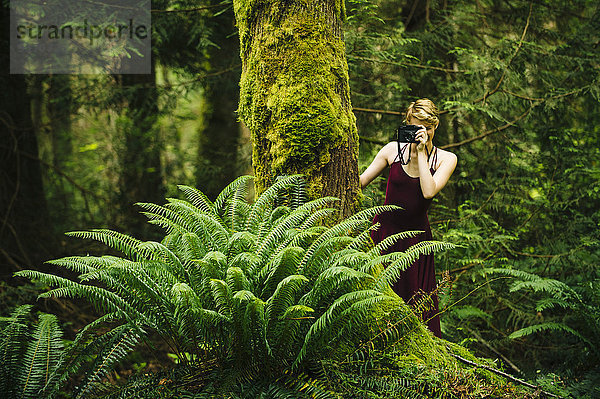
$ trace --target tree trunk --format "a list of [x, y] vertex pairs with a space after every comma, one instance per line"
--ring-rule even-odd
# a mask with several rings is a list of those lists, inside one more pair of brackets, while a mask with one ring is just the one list
[[[73, 152], [73, 148], [71, 126], [71, 115], [75, 113], [76, 109], [72, 92], [70, 75], [54, 75], [47, 78], [48, 86], [46, 104], [46, 111], [48, 116], [51, 139], [52, 157], [51, 161], [53, 166], [60, 171], [65, 171], [69, 168]], [[64, 184], [64, 179], [58, 178], [53, 188], [54, 196], [49, 195], [49, 200], [55, 202], [55, 207], [60, 209], [60, 219], [64, 221], [66, 217], [72, 217], [73, 210], [71, 206], [73, 197], [72, 189]], [[56, 219], [56, 211], [51, 215]]]
[[240, 38], [240, 53], [242, 61], [239, 114], [251, 132], [253, 147], [253, 166], [256, 179], [256, 188], [259, 193], [272, 183], [276, 176], [300, 173], [307, 177], [309, 198], [331, 195], [340, 198], [342, 215], [348, 215], [353, 211], [359, 191], [357, 158], [358, 154], [358, 138], [354, 116], [351, 110], [347, 65], [340, 21], [346, 17], [342, 1], [297, 1], [249, 2], [241, 0], [234, 0], [234, 7]]
[[[222, 13], [211, 18], [212, 27], [215, 46], [207, 48], [210, 65], [209, 75], [214, 75], [207, 80], [204, 86], [208, 112], [207, 121], [200, 134], [199, 141], [198, 163], [196, 175], [197, 186], [210, 198], [214, 199], [234, 179], [245, 172], [245, 167], [238, 157], [240, 133], [240, 128], [237, 118], [236, 112], [239, 100], [239, 57], [239, 41], [233, 34], [235, 29], [232, 13]], [[218, 0], [213, 2], [218, 5]]]
[[119, 185], [121, 210], [123, 219], [119, 224], [121, 228], [131, 234], [144, 236], [148, 238], [151, 228], [134, 204], [138, 202], [145, 202], [160, 203], [164, 202], [164, 186], [162, 178], [161, 156], [161, 145], [158, 131], [155, 126], [158, 113], [158, 97], [155, 85], [155, 76], [154, 59], [152, 59], [151, 74], [133, 74], [121, 75], [122, 88], [125, 92], [126, 113], [128, 121], [124, 128], [124, 146], [121, 158], [121, 172]]
[[49, 223], [48, 212], [41, 174], [36, 133], [32, 123], [31, 99], [28, 89], [25, 75], [9, 75], [9, 9], [0, 5], [2, 26], [2, 34], [0, 38], [0, 84], [3, 90], [0, 99], [0, 272], [3, 279], [19, 268], [36, 267], [43, 261], [53, 255], [56, 242], [52, 227]]

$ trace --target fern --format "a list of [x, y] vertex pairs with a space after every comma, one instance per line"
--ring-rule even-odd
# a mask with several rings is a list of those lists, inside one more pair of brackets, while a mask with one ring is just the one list
[[[326, 356], [342, 351], [375, 334], [374, 322], [396, 308], [410, 314], [399, 297], [390, 295], [389, 285], [403, 269], [421, 254], [452, 248], [449, 244], [430, 242], [421, 243], [403, 253], [379, 254], [396, 240], [414, 235], [411, 231], [399, 234], [374, 248], [370, 240], [373, 215], [396, 208], [389, 206], [370, 208], [332, 225], [323, 225], [335, 209], [328, 207], [337, 199], [330, 197], [303, 202], [305, 185], [301, 176], [287, 176], [279, 179], [252, 203], [247, 197], [248, 176], [237, 179], [221, 192], [214, 203], [198, 190], [185, 186], [180, 187], [189, 200], [169, 199], [166, 205], [138, 203], [151, 223], [164, 227], [165, 235], [161, 242], [145, 242], [108, 230], [70, 233], [79, 237], [96, 239], [122, 252], [124, 256], [68, 257], [48, 262], [78, 274], [79, 282], [48, 273], [21, 271], [17, 275], [44, 282], [53, 288], [40, 297], [55, 296], [84, 298], [107, 315], [85, 327], [57, 365], [57, 373], [47, 378], [49, 390], [61, 386], [77, 369], [86, 368], [86, 376], [77, 393], [78, 397], [100, 394], [107, 388], [102, 382], [104, 376], [152, 331], [160, 336], [182, 365], [193, 366], [216, 361], [223, 369], [234, 370], [238, 381], [298, 372]], [[295, 391], [319, 398], [323, 394], [304, 379], [303, 389], [295, 387]]]
[[87, 373], [87, 377], [76, 396], [76, 398], [83, 398], [87, 397], [94, 392], [101, 378], [110, 370], [112, 365], [118, 361], [124, 358], [139, 341], [141, 337], [136, 332], [138, 329], [128, 325], [121, 325], [103, 335], [101, 339], [103, 343], [102, 351], [97, 357], [91, 368]]
[[22, 369], [19, 375], [20, 379], [19, 383], [21, 391], [21, 397], [28, 398], [37, 397], [39, 392], [47, 383], [58, 362], [59, 357], [63, 349], [62, 340], [61, 342], [62, 333], [59, 328], [55, 315], [43, 314], [39, 318], [39, 322], [25, 351], [22, 363]]
[[[0, 388], [5, 397], [26, 398], [39, 398], [41, 392], [49, 383], [57, 371], [60, 360], [64, 352], [62, 337], [62, 332], [54, 315], [46, 314], [40, 314], [34, 329], [26, 319], [32, 307], [28, 305], [22, 305], [15, 309], [9, 317], [0, 318]], [[46, 391], [50, 394], [57, 394], [57, 389]]]
[[526, 327], [513, 332], [509, 336], [510, 339], [516, 339], [520, 338], [541, 332], [554, 331], [558, 331], [565, 332], [574, 336], [591, 346], [592, 343], [575, 330], [562, 323], [550, 322], [545, 323], [537, 324]]

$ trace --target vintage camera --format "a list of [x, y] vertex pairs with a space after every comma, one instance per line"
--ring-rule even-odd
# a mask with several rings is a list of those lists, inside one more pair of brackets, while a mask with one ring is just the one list
[[396, 132], [396, 142], [412, 143], [416, 143], [419, 141], [415, 139], [417, 133], [422, 127], [415, 125], [403, 125], [398, 128]]

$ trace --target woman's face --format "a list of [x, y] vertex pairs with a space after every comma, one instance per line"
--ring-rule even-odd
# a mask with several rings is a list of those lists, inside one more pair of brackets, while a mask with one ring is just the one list
[[411, 117], [409, 121], [408, 119], [408, 124], [424, 126], [426, 129], [428, 136], [428, 141], [430, 142], [432, 141], [435, 134], [435, 130], [437, 126], [429, 124], [428, 125], [425, 121], [415, 118], [416, 117]]

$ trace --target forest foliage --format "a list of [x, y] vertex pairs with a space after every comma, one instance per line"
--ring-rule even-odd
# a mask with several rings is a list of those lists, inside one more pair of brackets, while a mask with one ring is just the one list
[[[497, 1], [347, 1], [344, 35], [350, 80], [350, 93], [361, 141], [359, 167], [363, 171], [380, 147], [391, 139], [409, 101], [423, 96], [434, 100], [443, 112], [434, 143], [458, 155], [459, 164], [447, 187], [435, 199], [429, 215], [435, 240], [457, 245], [455, 249], [436, 254], [444, 337], [480, 355], [498, 360], [508, 372], [533, 380], [552, 392], [581, 397], [597, 395], [600, 377], [598, 330], [600, 323], [599, 235], [600, 149], [599, 137], [600, 9], [596, 1], [517, 0]], [[177, 185], [197, 187], [213, 202], [225, 186], [250, 170], [248, 133], [235, 122], [241, 68], [231, 2], [154, 1], [153, 46], [156, 72], [147, 83], [130, 85], [112, 76], [1, 76], [2, 82], [18, 91], [3, 94], [1, 159], [21, 165], [20, 169], [3, 165], [1, 201], [2, 229], [3, 304], [33, 301], [31, 292], [10, 287], [24, 282], [9, 276], [16, 270], [34, 268], [45, 274], [50, 266], [41, 262], [78, 253], [98, 253], [105, 250], [62, 236], [65, 231], [107, 228], [150, 241], [163, 239], [161, 232], [136, 217], [132, 202], [162, 203], [165, 196], [178, 197]], [[30, 332], [23, 330], [29, 307], [14, 309], [12, 326], [18, 334], [51, 336], [57, 350], [71, 348], [72, 333], [63, 345], [57, 328], [62, 319], [43, 314]], [[382, 204], [385, 192], [385, 175], [363, 192], [363, 209]], [[142, 333], [116, 328], [106, 341], [128, 338], [123, 342], [132, 349]], [[28, 229], [31, 221], [10, 215], [34, 214], [44, 228]], [[132, 128], [144, 120], [152, 123], [152, 138]], [[156, 243], [145, 249], [150, 257], [169, 254]], [[191, 300], [183, 284], [171, 299]], [[30, 113], [14, 114], [14, 105], [26, 104]], [[132, 155], [146, 155], [143, 163], [127, 163]], [[19, 191], [38, 200], [32, 203], [17, 196]], [[27, 129], [11, 129], [12, 123], [27, 123]], [[147, 173], [159, 176], [152, 184]], [[156, 268], [162, 279], [172, 278]], [[174, 199], [166, 209], [181, 204]], [[132, 102], [143, 95], [149, 101]], [[59, 293], [77, 290], [72, 285]]]

